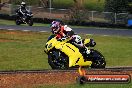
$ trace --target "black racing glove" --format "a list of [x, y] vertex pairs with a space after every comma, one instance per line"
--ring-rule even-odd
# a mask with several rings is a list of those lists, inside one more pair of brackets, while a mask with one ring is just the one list
[[93, 47], [97, 44], [96, 43], [93, 39], [90, 39], [90, 43], [89, 43], [91, 47]]
[[63, 41], [69, 38], [70, 37], [65, 37], [67, 36], [63, 37], [57, 40], [59, 41]]

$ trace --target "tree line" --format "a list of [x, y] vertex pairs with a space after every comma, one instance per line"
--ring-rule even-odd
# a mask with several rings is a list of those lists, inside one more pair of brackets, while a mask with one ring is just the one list
[[[132, 13], [132, 0], [105, 0], [104, 6], [104, 10], [110, 12], [118, 13], [127, 12]], [[29, 5], [40, 5], [44, 7], [49, 7], [50, 2], [49, 4], [49, 2], [50, 0], [0, 0], [0, 2], [2, 2], [7, 1], [5, 2], [9, 1], [7, 2], [14, 4], [19, 4], [23, 1], [27, 1], [25, 2]], [[82, 6], [84, 2], [84, 0], [73, 0], [75, 7], [81, 8], [84, 6]], [[97, 0], [97, 2], [100, 2], [102, 0]], [[51, 0], [53, 2], [54, 1], [56, 0]]]
[[105, 5], [104, 9], [105, 7], [105, 11], [117, 13], [128, 13], [128, 12], [132, 14], [132, 0], [107, 0], [105, 1]]

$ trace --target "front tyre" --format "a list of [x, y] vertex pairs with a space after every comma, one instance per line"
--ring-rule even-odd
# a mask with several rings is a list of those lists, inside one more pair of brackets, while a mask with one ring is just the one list
[[69, 64], [68, 57], [66, 55], [58, 50], [57, 50], [50, 52], [48, 55], [48, 62], [52, 69], [68, 69], [69, 65], [68, 62]]
[[16, 19], [15, 21], [16, 25], [20, 25], [21, 23], [19, 19]]
[[28, 25], [31, 26], [33, 25], [33, 19], [29, 19], [28, 21]]
[[105, 58], [104, 57], [99, 51], [92, 49], [91, 48], [92, 61], [91, 68], [105, 68], [106, 64]]

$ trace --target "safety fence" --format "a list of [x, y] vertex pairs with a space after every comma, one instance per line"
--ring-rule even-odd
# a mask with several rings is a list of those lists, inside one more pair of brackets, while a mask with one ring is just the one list
[[[105, 12], [91, 11], [85, 10], [81, 10], [65, 9], [61, 9], [49, 8], [39, 7], [31, 6], [27, 6], [27, 9], [33, 12], [34, 16], [34, 18], [39, 18], [46, 19], [44, 18], [53, 19], [60, 19], [68, 21], [71, 20], [78, 21], [82, 22], [80, 21], [91, 22], [97, 22], [106, 23], [119, 24], [123, 24], [127, 25], [128, 20], [131, 19], [132, 19], [132, 14], [126, 13], [121, 13]], [[0, 13], [5, 14], [13, 15], [15, 14], [15, 10], [20, 6], [18, 5], [7, 4], [5, 5], [1, 8]]]

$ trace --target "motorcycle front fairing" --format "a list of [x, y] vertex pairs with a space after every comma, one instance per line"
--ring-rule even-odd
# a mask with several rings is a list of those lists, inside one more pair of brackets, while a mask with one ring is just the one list
[[61, 42], [56, 40], [58, 39], [55, 38], [50, 39], [46, 44], [45, 47], [44, 52], [47, 53], [53, 48], [54, 48], [56, 44], [57, 44]]
[[44, 48], [45, 53], [47, 53], [55, 47], [57, 49], [61, 51], [66, 54], [69, 58], [69, 67], [76, 66], [76, 65], [83, 66], [91, 66], [92, 62], [90, 61], [84, 61], [84, 59], [82, 55], [79, 51], [79, 49], [70, 43], [65, 43], [69, 40], [62, 41], [58, 41], [55, 37], [53, 38], [46, 43], [45, 50]]

